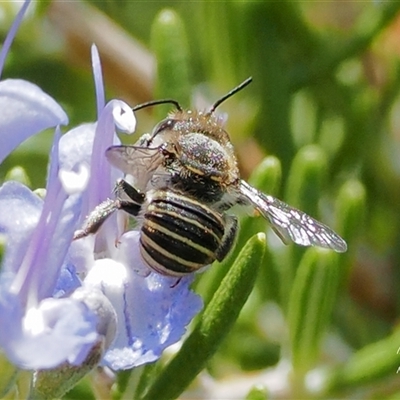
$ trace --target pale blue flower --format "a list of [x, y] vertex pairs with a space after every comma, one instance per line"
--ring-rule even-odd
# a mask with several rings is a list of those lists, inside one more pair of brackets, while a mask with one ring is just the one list
[[[82, 272], [84, 287], [101, 289], [112, 304], [117, 314], [117, 330], [115, 340], [105, 353], [102, 363], [116, 370], [130, 368], [156, 360], [165, 348], [179, 340], [185, 332], [185, 327], [203, 306], [199, 296], [190, 291], [189, 286], [193, 277], [183, 278], [176, 286], [176, 278], [165, 277], [155, 273], [150, 273], [140, 254], [139, 247], [139, 231], [122, 232], [116, 214], [108, 219], [95, 237], [90, 237], [76, 241], [71, 247], [72, 262]], [[128, 132], [134, 129], [134, 123], [130, 115], [131, 111], [124, 103], [114, 100], [107, 104], [100, 114], [94, 138], [91, 162], [91, 174], [84, 200], [85, 216], [101, 202], [109, 197], [115, 180], [123, 174], [111, 167], [104, 156], [105, 150], [111, 145], [119, 142], [114, 133], [114, 124]], [[93, 66], [99, 66], [100, 62], [94, 61]], [[95, 61], [98, 56], [96, 52], [92, 56]], [[94, 67], [94, 76], [100, 75]]]
[[[58, 298], [52, 297], [56, 288], [59, 293], [74, 290], [80, 282], [72, 267], [64, 268], [64, 261], [80, 212], [82, 194], [67, 195], [59, 180], [58, 145], [60, 134], [57, 130], [53, 147], [47, 185], [47, 193], [44, 202], [24, 186], [16, 182], [6, 182], [0, 189], [0, 232], [6, 236], [7, 242], [0, 279], [0, 346], [10, 359], [17, 365], [24, 368], [44, 368], [53, 367], [65, 361], [77, 364], [82, 362], [99, 336], [96, 329], [97, 317], [83, 302], [67, 298]], [[22, 80], [10, 79], [0, 82], [0, 161], [7, 157], [9, 153], [27, 138], [47, 128], [69, 122], [66, 114], [54, 100], [34, 84]], [[29, 2], [25, 2], [11, 29], [0, 54], [0, 75], [7, 52]], [[63, 288], [56, 286], [61, 275], [63, 279]]]
[[60, 275], [64, 275], [64, 287], [63, 291], [75, 289], [79, 283], [73, 271], [68, 280], [62, 272], [67, 252], [80, 212], [81, 192], [68, 196], [64, 190], [58, 177], [58, 133], [56, 139], [53, 146], [46, 196], [44, 202], [23, 185], [16, 182], [6, 182], [0, 189], [0, 232], [6, 235], [7, 243], [0, 280], [0, 345], [12, 362], [21, 367], [30, 369], [54, 367], [65, 361], [75, 364], [80, 364], [98, 339], [96, 315], [82, 302], [68, 298], [57, 298], [53, 297]]
[[[53, 368], [65, 361], [77, 365], [83, 362], [92, 348], [99, 340], [103, 341], [105, 351], [102, 363], [114, 369], [130, 368], [157, 359], [165, 348], [181, 338], [187, 325], [202, 306], [201, 299], [188, 289], [192, 277], [184, 278], [176, 285], [176, 279], [163, 277], [155, 273], [143, 274], [147, 267], [142, 260], [138, 248], [138, 232], [122, 232], [121, 215], [115, 214], [107, 220], [96, 236], [72, 242], [73, 232], [81, 226], [86, 215], [96, 206], [111, 195], [114, 181], [123, 174], [109, 165], [103, 153], [110, 145], [119, 143], [114, 127], [131, 133], [135, 127], [135, 119], [131, 110], [125, 103], [114, 99], [105, 106], [100, 63], [96, 48], [92, 47], [92, 55], [99, 122], [78, 127], [61, 136], [57, 129], [53, 146], [44, 202], [22, 184], [7, 181], [0, 189], [0, 232], [6, 235], [6, 249], [1, 270], [0, 283], [0, 348], [19, 367], [32, 369]], [[35, 85], [21, 80], [0, 81], [0, 161], [4, 158], [26, 138], [46, 128], [67, 123], [67, 117], [59, 105]], [[9, 33], [15, 35], [14, 27]], [[2, 53], [0, 61], [6, 58]]]

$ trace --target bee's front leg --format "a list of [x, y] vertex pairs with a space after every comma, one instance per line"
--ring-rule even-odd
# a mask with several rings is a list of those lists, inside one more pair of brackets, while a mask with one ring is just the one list
[[87, 216], [81, 229], [79, 229], [74, 233], [73, 240], [76, 240], [88, 236], [88, 235], [96, 233], [108, 217], [112, 214], [117, 210], [121, 208], [121, 205], [119, 199], [108, 199], [101, 203]]
[[136, 189], [123, 179], [117, 181], [114, 190], [116, 198], [114, 199], [108, 199], [98, 205], [87, 217], [82, 228], [74, 232], [73, 241], [96, 233], [108, 217], [116, 211], [118, 210], [122, 210], [134, 216], [137, 216], [145, 199], [145, 195]]

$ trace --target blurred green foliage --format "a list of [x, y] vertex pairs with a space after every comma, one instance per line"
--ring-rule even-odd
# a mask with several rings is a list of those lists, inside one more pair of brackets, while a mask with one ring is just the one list
[[[289, 398], [395, 398], [400, 391], [397, 369], [400, 365], [400, 337], [396, 325], [400, 303], [397, 287], [400, 283], [400, 123], [400, 50], [399, 45], [400, 2], [257, 2], [241, 1], [213, 2], [130, 2], [109, 0], [88, 2], [87, 6], [105, 13], [117, 26], [139, 41], [157, 57], [155, 92], [156, 98], [177, 98], [186, 107], [191, 98], [210, 104], [249, 76], [253, 76], [253, 84], [222, 105], [219, 110], [229, 116], [227, 125], [245, 177], [258, 165], [249, 181], [257, 188], [281, 198], [335, 228], [348, 242], [349, 252], [339, 255], [324, 251], [281, 245], [268, 228], [263, 258], [253, 290], [233, 328], [240, 301], [229, 303], [239, 286], [228, 286], [235, 266], [250, 267], [239, 254], [255, 244], [247, 239], [268, 226], [262, 218], [243, 217], [237, 246], [228, 259], [199, 276], [195, 288], [205, 298], [206, 310], [194, 321], [188, 340], [170, 362], [163, 359], [138, 371], [121, 373], [113, 388], [114, 398], [120, 398], [126, 393], [169, 398], [179, 395], [202, 368], [214, 379], [214, 386], [199, 379], [189, 388], [188, 396], [201, 390], [210, 398], [217, 393], [251, 399], [273, 398], [279, 395]], [[95, 103], [90, 64], [79, 64], [69, 51], [63, 32], [51, 21], [55, 3], [47, 2], [26, 18], [9, 55], [3, 77], [17, 77], [35, 82], [64, 106], [70, 117], [71, 125], [95, 119]], [[21, 147], [0, 166], [0, 177], [18, 176], [34, 188], [43, 187], [51, 136], [51, 132], [37, 136]], [[0, 31], [0, 40], [4, 38], [13, 16], [9, 3], [0, 3], [4, 18]], [[122, 97], [126, 94], [109, 85], [106, 77], [108, 97]], [[246, 294], [253, 280], [247, 274], [242, 283]], [[150, 126], [158, 121], [156, 117], [143, 116]], [[232, 385], [231, 377], [240, 375], [240, 386]], [[230, 323], [221, 323], [221, 311]]]

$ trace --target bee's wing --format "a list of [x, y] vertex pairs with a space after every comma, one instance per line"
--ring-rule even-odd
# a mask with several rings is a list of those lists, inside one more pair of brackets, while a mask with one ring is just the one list
[[163, 165], [164, 158], [158, 147], [151, 148], [143, 146], [127, 146], [122, 145], [118, 146], [112, 146], [106, 150], [106, 157], [111, 164], [126, 174], [132, 175], [134, 185], [138, 190], [145, 191], [157, 172], [156, 170]]
[[347, 244], [342, 238], [326, 225], [318, 221], [301, 211], [291, 207], [285, 203], [271, 196], [264, 194], [242, 180], [239, 187], [241, 195], [257, 209], [265, 218], [269, 220], [274, 230], [285, 243], [292, 241], [300, 245], [307, 246], [317, 246], [332, 249], [338, 252], [345, 252], [347, 249]]
[[158, 148], [152, 148], [137, 146], [118, 145], [109, 147], [106, 151], [106, 157], [111, 164], [123, 172], [135, 176], [144, 172], [150, 173], [157, 169], [163, 162], [163, 157]]

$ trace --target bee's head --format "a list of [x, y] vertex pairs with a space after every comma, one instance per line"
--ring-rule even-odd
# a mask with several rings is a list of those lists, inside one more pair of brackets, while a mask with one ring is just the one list
[[[214, 103], [206, 113], [200, 113], [189, 111], [184, 111], [178, 101], [171, 99], [154, 100], [140, 104], [132, 108], [134, 112], [144, 108], [162, 104], [173, 104], [175, 107], [175, 111], [167, 118], [158, 123], [153, 130], [148, 140], [148, 147], [156, 146], [161, 144], [159, 139], [155, 144], [157, 136], [165, 137], [164, 141], [167, 140], [168, 133], [173, 131], [181, 133], [212, 131], [214, 127], [206, 128], [209, 124], [213, 125], [215, 120], [214, 113], [219, 105], [252, 82], [252, 78], [249, 77], [239, 85], [230, 91]], [[197, 124], [198, 126], [192, 126]]]
[[161, 104], [170, 103], [174, 105], [176, 110], [156, 125], [146, 141], [146, 147], [159, 148], [164, 157], [164, 165], [172, 174], [178, 177], [182, 183], [191, 179], [204, 185], [207, 180], [212, 185], [218, 185], [222, 188], [231, 184], [239, 179], [239, 174], [233, 148], [228, 135], [221, 125], [221, 121], [215, 116], [214, 112], [219, 105], [234, 94], [241, 90], [251, 82], [251, 78], [247, 78], [243, 83], [236, 87], [214, 103], [208, 111], [204, 112], [183, 110], [179, 103], [174, 100], [169, 99], [152, 101], [135, 107], [134, 111], [150, 106]]

